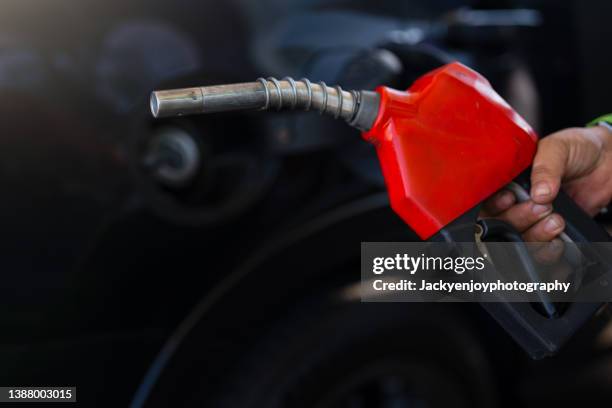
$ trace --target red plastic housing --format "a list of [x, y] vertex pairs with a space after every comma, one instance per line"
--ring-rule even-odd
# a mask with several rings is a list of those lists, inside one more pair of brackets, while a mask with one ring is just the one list
[[531, 164], [536, 150], [537, 136], [533, 130], [492, 88], [489, 82], [480, 74], [457, 62], [453, 62], [422, 76], [405, 92], [383, 87], [376, 89], [381, 98], [378, 116], [372, 128], [363, 134], [363, 138], [375, 144], [387, 187], [392, 208], [422, 239], [427, 239], [511, 181]]

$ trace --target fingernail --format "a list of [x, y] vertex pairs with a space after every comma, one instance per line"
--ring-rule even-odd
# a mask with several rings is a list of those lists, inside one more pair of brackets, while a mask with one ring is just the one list
[[551, 242], [548, 243], [549, 248], [556, 251], [562, 249], [564, 246], [564, 244], [562, 240], [558, 238], [554, 238]]
[[536, 184], [532, 190], [533, 198], [545, 198], [549, 196], [550, 196], [551, 192], [550, 186], [545, 182], [540, 182]]
[[540, 216], [550, 211], [551, 209], [551, 207], [547, 205], [535, 204], [535, 202], [532, 206], [532, 211], [534, 215], [539, 216]]
[[556, 238], [550, 242], [542, 243], [542, 245], [536, 245], [535, 259], [539, 262], [543, 264], [550, 264], [556, 261], [560, 257], [563, 252], [564, 246], [563, 242], [560, 239]]
[[546, 220], [544, 228], [546, 232], [552, 233], [556, 233], [557, 232], [561, 229], [563, 225], [561, 221], [559, 220], [557, 216], [551, 216]]
[[504, 209], [510, 207], [515, 201], [515, 197], [513, 193], [509, 192], [503, 192], [505, 193], [501, 194], [497, 201], [498, 208], [499, 207]]
[[562, 240], [555, 238], [553, 240], [544, 244], [543, 250], [554, 253], [562, 249], [564, 245]]

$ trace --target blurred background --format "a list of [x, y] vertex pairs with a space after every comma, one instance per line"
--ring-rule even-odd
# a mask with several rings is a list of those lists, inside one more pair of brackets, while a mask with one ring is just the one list
[[610, 110], [612, 3], [608, 1], [312, 0], [192, 0], [70, 1], [2, 0], [0, 19], [0, 212], [2, 283], [0, 287], [0, 385], [77, 385], [79, 405], [91, 407], [424, 407], [609, 406], [612, 402], [612, 328], [605, 313], [597, 317], [556, 357], [532, 362], [476, 304], [361, 304], [358, 296], [360, 241], [411, 241], [417, 237], [390, 211], [374, 152], [353, 129], [316, 114], [226, 114], [153, 121], [148, 110], [148, 95], [152, 89], [255, 80], [258, 76], [302, 77], [350, 88], [372, 89], [381, 83], [404, 90], [422, 73], [456, 59], [476, 69], [543, 135], [566, 126], [579, 126]]

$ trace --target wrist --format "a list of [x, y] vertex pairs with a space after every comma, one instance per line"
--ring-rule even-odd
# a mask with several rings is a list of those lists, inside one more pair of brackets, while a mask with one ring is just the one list
[[582, 139], [587, 143], [579, 144], [583, 147], [574, 149], [576, 152], [582, 150], [583, 154], [575, 154], [575, 165], [580, 168], [580, 164], [585, 164], [584, 172], [579, 172], [581, 177], [587, 176], [591, 178], [600, 180], [602, 191], [605, 191], [607, 196], [612, 196], [612, 165], [612, 132], [605, 128], [600, 126], [592, 126], [581, 129]]
[[612, 195], [612, 174], [612, 131], [607, 127], [598, 125], [589, 128], [601, 142], [601, 154], [597, 164], [595, 173], [599, 173], [597, 175], [606, 181], [602, 181], [602, 187], [599, 193], [601, 197], [599, 205], [602, 208], [609, 206]]
[[592, 130], [602, 142], [606, 148], [611, 145], [612, 133], [612, 114], [607, 114], [597, 118], [593, 120], [587, 124], [587, 128]]
[[593, 137], [601, 143], [602, 152], [610, 158], [611, 157], [610, 153], [612, 153], [612, 131], [606, 126], [597, 125], [589, 128], [588, 129], [593, 136]]

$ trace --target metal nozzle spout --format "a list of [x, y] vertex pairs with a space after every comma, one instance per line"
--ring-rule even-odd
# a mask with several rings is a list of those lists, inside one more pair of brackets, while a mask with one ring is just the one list
[[151, 96], [151, 111], [155, 117], [162, 117], [210, 113], [228, 111], [258, 109], [264, 106], [266, 97], [265, 91], [259, 82], [247, 83], [188, 88], [159, 91], [153, 92]]
[[256, 82], [156, 91], [151, 94], [150, 107], [154, 117], [164, 117], [240, 110], [271, 109], [279, 110], [285, 108], [307, 110], [313, 110], [344, 119], [352, 125], [362, 130], [370, 129], [378, 112], [379, 94], [369, 91], [346, 91], [339, 87], [328, 87], [324, 82], [312, 83], [306, 79], [296, 81], [290, 78], [279, 80], [273, 78], [265, 79], [261, 78]]
[[203, 102], [203, 95], [200, 88], [184, 88], [180, 89], [157, 91], [151, 93], [150, 104], [151, 111], [154, 117], [160, 117], [180, 115], [201, 113]]

